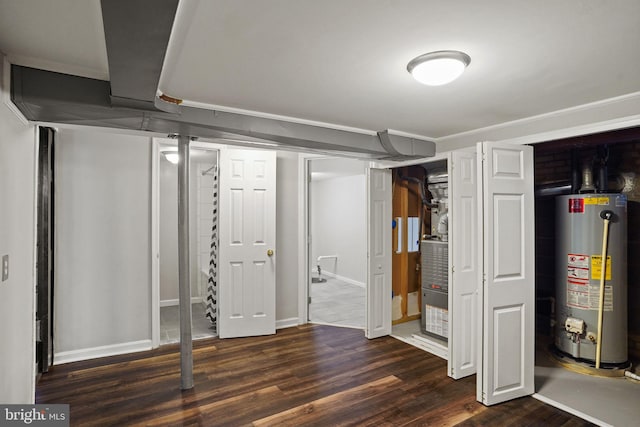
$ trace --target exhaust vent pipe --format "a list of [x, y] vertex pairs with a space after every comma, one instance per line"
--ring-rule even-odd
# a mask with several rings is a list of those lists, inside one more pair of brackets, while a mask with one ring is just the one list
[[585, 162], [583, 167], [582, 176], [582, 186], [579, 191], [579, 193], [593, 193], [597, 190], [593, 183], [593, 177], [591, 167], [589, 162]]

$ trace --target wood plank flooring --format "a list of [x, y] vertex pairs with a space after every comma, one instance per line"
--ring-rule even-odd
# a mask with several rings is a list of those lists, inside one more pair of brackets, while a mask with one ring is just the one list
[[206, 339], [194, 343], [194, 390], [180, 391], [179, 348], [175, 344], [156, 350], [55, 366], [38, 382], [36, 394], [37, 403], [70, 403], [71, 425], [130, 425], [329, 426], [346, 425], [369, 426], [411, 426], [426, 425], [449, 426], [584, 426], [590, 423], [530, 398], [524, 398], [487, 408], [475, 401], [475, 377], [454, 381], [446, 376], [446, 362], [416, 348], [390, 337], [367, 340], [361, 330], [315, 325], [281, 329], [275, 336], [220, 340]]

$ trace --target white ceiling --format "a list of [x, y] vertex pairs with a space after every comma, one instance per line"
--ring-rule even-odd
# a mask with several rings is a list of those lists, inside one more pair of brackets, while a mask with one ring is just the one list
[[0, 0], [0, 51], [4, 53], [12, 63], [71, 74], [107, 80], [109, 76], [105, 41], [100, 4], [99, 0], [57, 0], [53, 1], [41, 0]]
[[[390, 129], [435, 139], [604, 100], [640, 91], [640, 0], [506, 0], [502, 1], [368, 0], [181, 0], [160, 82], [160, 90], [168, 95], [195, 102], [374, 131]], [[13, 63], [98, 78], [108, 79], [108, 71], [99, 0], [0, 0], [0, 49]], [[442, 87], [421, 86], [406, 71], [406, 63], [417, 55], [436, 50], [462, 50], [471, 56], [471, 64], [459, 80]]]

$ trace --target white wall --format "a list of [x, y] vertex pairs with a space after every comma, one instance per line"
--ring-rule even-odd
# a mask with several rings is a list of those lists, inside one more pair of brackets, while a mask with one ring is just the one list
[[[323, 260], [320, 263], [323, 272], [333, 273], [341, 277], [363, 285], [366, 283], [366, 252], [367, 248], [366, 205], [366, 182], [364, 172], [364, 163], [352, 160], [359, 168], [360, 173], [354, 174], [353, 167], [347, 169], [341, 174], [338, 163], [333, 174], [325, 171], [320, 174], [321, 179], [315, 179], [313, 173], [310, 191], [310, 214], [312, 243], [311, 254], [313, 274], [317, 274], [315, 269], [317, 256], [332, 255], [338, 255], [337, 262], [331, 259]], [[311, 160], [312, 166], [311, 170], [327, 169], [327, 167], [318, 168], [317, 162], [326, 163], [333, 160]]]
[[[117, 353], [131, 350], [130, 345], [144, 346], [151, 339], [150, 212], [151, 143], [149, 138], [75, 130], [62, 130], [58, 136], [56, 182], [56, 297], [55, 343], [58, 362], [95, 356], [99, 351]], [[276, 320], [296, 319], [298, 315], [298, 216], [298, 157], [297, 153], [279, 152], [277, 156], [277, 252]], [[174, 183], [176, 178], [168, 173], [160, 177]], [[163, 214], [176, 211], [173, 206]]]
[[303, 219], [298, 217], [298, 154], [282, 151], [277, 153], [276, 210], [277, 214], [276, 225], [276, 319], [281, 321], [298, 318], [298, 253], [303, 248], [298, 248], [298, 223]]
[[58, 136], [56, 151], [56, 213], [55, 281], [54, 348], [60, 360], [80, 358], [91, 348], [109, 346], [103, 352], [123, 350], [122, 343], [134, 343], [151, 346], [150, 207], [151, 138], [74, 130], [61, 130]]
[[8, 281], [0, 282], [0, 403], [34, 403], [34, 368], [35, 364], [34, 309], [35, 282], [33, 273], [34, 263], [34, 238], [35, 152], [35, 134], [33, 126], [23, 125], [0, 99], [0, 257], [9, 254], [10, 268]]

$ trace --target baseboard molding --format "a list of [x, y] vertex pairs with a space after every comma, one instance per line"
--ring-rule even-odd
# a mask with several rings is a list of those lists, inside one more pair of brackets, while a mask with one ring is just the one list
[[322, 274], [332, 278], [360, 287], [365, 288], [366, 284], [363, 282], [357, 281], [353, 279], [342, 276], [331, 272], [325, 271], [323, 271]]
[[307, 323], [318, 325], [322, 325], [334, 327], [339, 328], [357, 329], [365, 331], [363, 330], [367, 329], [363, 326], [357, 326], [341, 324], [327, 322], [317, 321], [311, 321]]
[[598, 419], [566, 405], [544, 396], [538, 393], [535, 393], [530, 396], [544, 403], [564, 411], [581, 418], [591, 423], [604, 427], [613, 427], [613, 426]]
[[298, 326], [299, 324], [299, 318], [297, 317], [293, 317], [295, 318], [290, 318], [278, 320], [276, 320], [276, 330], [291, 327]]
[[[177, 299], [173, 299], [169, 300], [161, 300], [160, 303], [160, 307], [175, 306], [179, 305], [179, 300]], [[203, 302], [203, 298], [201, 297], [192, 297], [191, 299], [191, 303], [199, 303]]]
[[437, 342], [431, 340], [427, 338], [420, 337], [414, 334], [410, 337], [406, 337], [392, 334], [392, 337], [425, 351], [430, 353], [445, 360], [448, 360], [448, 348], [441, 344]]
[[54, 358], [54, 364], [57, 365], [103, 357], [136, 352], [144, 351], [152, 349], [152, 340], [141, 340], [132, 342], [110, 345], [55, 353]]

